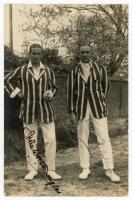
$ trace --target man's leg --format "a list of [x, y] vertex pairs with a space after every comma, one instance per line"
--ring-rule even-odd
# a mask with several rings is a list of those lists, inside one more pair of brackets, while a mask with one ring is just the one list
[[89, 113], [87, 113], [88, 117], [87, 115], [84, 120], [80, 120], [79, 119], [77, 128], [78, 138], [79, 154], [80, 161], [80, 165], [83, 170], [81, 174], [79, 174], [79, 179], [86, 179], [90, 173], [89, 166], [90, 168], [90, 156], [88, 144], [89, 134]]
[[37, 122], [36, 122], [32, 124], [28, 124], [24, 123], [24, 133], [25, 141], [26, 155], [27, 163], [29, 172], [25, 177], [24, 179], [26, 180], [30, 180], [34, 178], [34, 177], [37, 173], [38, 167], [38, 161], [36, 157], [33, 152], [35, 150], [37, 150], [37, 140], [38, 130], [38, 126]]
[[89, 121], [87, 120], [79, 120], [78, 123], [77, 130], [78, 134], [78, 138], [79, 152], [80, 164], [81, 168], [89, 168], [90, 166], [90, 156], [88, 148], [89, 131]]
[[100, 150], [102, 158], [103, 166], [105, 170], [108, 169], [113, 169], [114, 167], [113, 160], [112, 149], [109, 136], [108, 131], [108, 129], [107, 118], [103, 118], [99, 119], [92, 118], [94, 126], [96, 133], [97, 138]]
[[114, 167], [113, 160], [112, 148], [109, 136], [108, 130], [108, 126], [107, 119], [106, 117], [99, 119], [97, 119], [92, 116], [92, 118], [94, 126], [96, 133], [97, 138], [99, 145], [100, 150], [103, 164], [104, 169], [106, 170], [106, 175], [112, 180], [110, 181], [116, 182], [120, 181], [120, 180], [119, 176], [116, 175], [113, 170]]
[[49, 123], [40, 123], [40, 128], [41, 126], [44, 141], [45, 145], [45, 151], [46, 163], [48, 166], [48, 173], [51, 177], [52, 178], [56, 180], [59, 179], [61, 179], [61, 176], [56, 173], [55, 172], [55, 165], [56, 149], [56, 145], [55, 128], [55, 123], [53, 122]]

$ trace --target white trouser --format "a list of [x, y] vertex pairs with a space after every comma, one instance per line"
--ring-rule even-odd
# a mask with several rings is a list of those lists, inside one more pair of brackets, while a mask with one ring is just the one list
[[94, 118], [93, 116], [88, 101], [87, 108], [86, 116], [83, 120], [79, 120], [78, 123], [77, 129], [78, 135], [79, 151], [80, 165], [82, 168], [86, 168], [90, 167], [90, 156], [89, 151], [87, 148], [89, 147], [88, 143], [89, 135], [89, 117], [91, 116], [95, 130], [99, 146], [101, 154], [103, 165], [104, 169], [112, 169], [114, 168], [113, 161], [112, 149], [109, 136], [108, 130], [108, 126], [107, 119], [106, 117], [99, 119]]
[[[48, 170], [55, 170], [55, 165], [56, 147], [55, 129], [55, 124], [54, 122], [48, 123], [40, 123], [36, 122], [32, 124], [28, 124], [24, 123], [24, 134], [25, 138], [26, 156], [28, 168], [29, 171], [36, 171], [38, 170], [38, 166], [39, 158], [38, 160], [34, 154], [33, 155], [33, 150], [36, 150], [37, 148], [38, 129], [38, 127], [40, 127], [42, 131], [44, 141], [45, 149], [45, 162], [48, 166]], [[29, 135], [30, 137], [30, 131], [34, 131], [34, 134], [32, 134], [32, 138], [30, 139], [35, 141], [35, 143], [32, 143], [33, 147], [34, 148], [31, 148], [32, 146], [29, 145], [27, 137]]]

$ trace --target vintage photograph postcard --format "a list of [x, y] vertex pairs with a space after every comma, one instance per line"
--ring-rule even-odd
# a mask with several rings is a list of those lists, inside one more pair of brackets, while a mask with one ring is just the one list
[[46, 4], [43, 2], [40, 4], [16, 4], [14, 3], [4, 4], [4, 193], [5, 197], [17, 196], [18, 197], [43, 197], [48, 196], [65, 197], [69, 196], [74, 197], [127, 197], [129, 188], [128, 183], [128, 12], [129, 8], [128, 4], [81, 4], [55, 4]]

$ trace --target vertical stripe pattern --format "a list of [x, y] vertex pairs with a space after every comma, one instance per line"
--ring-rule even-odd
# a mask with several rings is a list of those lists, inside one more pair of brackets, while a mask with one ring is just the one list
[[28, 123], [29, 119], [29, 108], [30, 99], [30, 95], [29, 91], [30, 93], [29, 86], [28, 73], [28, 71], [26, 71], [26, 76], [27, 90], [27, 99], [26, 112], [26, 123]]
[[99, 66], [95, 63], [91, 63], [91, 72], [87, 82], [84, 81], [83, 75], [80, 69], [81, 69], [81, 65], [79, 64], [76, 68], [72, 70], [68, 77], [67, 86], [67, 102], [68, 112], [73, 112], [77, 115], [78, 119], [82, 119], [85, 117], [86, 113], [87, 105], [87, 101], [89, 101], [90, 107], [94, 117], [98, 119], [102, 118], [107, 116], [107, 109], [105, 101], [105, 97], [106, 97], [110, 90], [110, 85], [105, 68], [103, 66]]
[[23, 116], [21, 116], [23, 119], [24, 123], [34, 123], [37, 117], [36, 112], [39, 116], [39, 120], [42, 122], [47, 123], [54, 121], [54, 112], [51, 105], [51, 102], [46, 102], [43, 96], [46, 91], [47, 90], [51, 90], [54, 96], [56, 93], [56, 88], [54, 72], [46, 66], [40, 70], [40, 75], [38, 80], [36, 80], [33, 74], [32, 69], [33, 68], [27, 68], [27, 64], [26, 66], [19, 67], [13, 72], [9, 73], [5, 78], [5, 90], [8, 91], [9, 95], [13, 92], [16, 87], [17, 87], [22, 91], [23, 97], [21, 109], [20, 113], [23, 113]]
[[32, 114], [32, 124], [35, 120], [35, 113], [34, 115], [35, 111], [35, 82], [33, 76], [32, 78], [32, 82], [33, 92], [32, 90], [33, 96], [33, 101]]

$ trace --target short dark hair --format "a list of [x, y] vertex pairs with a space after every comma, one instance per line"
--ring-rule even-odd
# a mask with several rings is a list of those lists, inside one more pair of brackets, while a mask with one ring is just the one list
[[80, 46], [80, 51], [83, 49], [87, 49], [92, 50], [91, 46], [87, 45], [84, 45]]
[[29, 48], [29, 55], [31, 52], [32, 48], [40, 48], [43, 53], [43, 48], [40, 44], [34, 43], [35, 44], [31, 44]]

